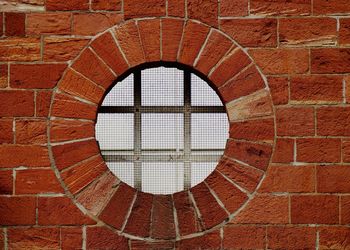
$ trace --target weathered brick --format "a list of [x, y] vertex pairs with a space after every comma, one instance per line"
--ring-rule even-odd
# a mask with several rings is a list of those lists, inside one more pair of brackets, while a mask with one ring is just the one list
[[300, 74], [308, 72], [309, 68], [309, 54], [308, 50], [304, 49], [256, 49], [252, 50], [249, 50], [250, 55], [252, 56], [255, 61], [260, 67], [265, 74], [269, 74], [273, 75], [280, 74]]
[[271, 95], [274, 105], [279, 105], [288, 104], [289, 100], [289, 79], [286, 77], [268, 77], [268, 83], [270, 90]]
[[94, 137], [95, 132], [95, 128], [93, 122], [86, 121], [70, 120], [66, 120], [58, 119], [60, 120], [55, 120], [51, 121], [50, 134], [50, 138], [51, 142], [60, 142], [74, 140], [87, 138]]
[[350, 43], [350, 19], [348, 18], [341, 18], [340, 20], [339, 37], [339, 43], [342, 45], [349, 45]]
[[315, 135], [315, 127], [314, 108], [309, 108], [287, 107], [285, 108], [278, 108], [276, 111], [276, 121], [277, 135], [282, 136], [300, 136]]
[[26, 61], [30, 62], [37, 61], [41, 59], [40, 50], [40, 38], [32, 37], [25, 38], [19, 37], [12, 37], [10, 38], [4, 38], [0, 40], [0, 61]]
[[[0, 88], [6, 88], [8, 85], [8, 65], [6, 64], [0, 64]], [[0, 17], [1, 19], [1, 15]]]
[[337, 196], [327, 195], [305, 195], [301, 196], [291, 196], [291, 222], [294, 224], [335, 224], [339, 222], [339, 199]]
[[16, 194], [32, 194], [55, 193], [65, 193], [59, 182], [54, 172], [50, 169], [30, 169], [28, 170], [20, 170], [16, 171], [16, 177], [15, 186], [16, 186], [15, 190]]
[[168, 16], [181, 17], [185, 17], [185, 0], [168, 0], [167, 3], [167, 10]]
[[78, 227], [70, 227], [68, 228], [61, 228], [61, 246], [62, 250], [77, 249], [81, 249], [82, 247], [83, 242], [82, 235], [82, 228]]
[[72, 203], [72, 199], [65, 197], [39, 197], [38, 202], [38, 224], [41, 225], [84, 225], [95, 224], [95, 222], [91, 219], [82, 213], [76, 205]]
[[235, 16], [247, 16], [248, 14], [248, 0], [224, 0], [220, 1], [220, 16], [224, 17]]
[[89, 8], [89, 0], [77, 0], [73, 1], [57, 0], [46, 0], [46, 9], [52, 11], [50, 10], [55, 11], [60, 10], [60, 11], [79, 10], [88, 10]]
[[89, 227], [87, 228], [86, 245], [87, 249], [91, 250], [96, 249], [128, 249], [128, 240], [124, 237], [117, 234], [105, 227]]
[[341, 220], [341, 224], [349, 224], [350, 222], [350, 196], [348, 195], [346, 196], [341, 196], [340, 199], [341, 203], [340, 208], [341, 214], [340, 216]]
[[320, 14], [318, 15], [327, 14], [346, 14], [350, 13], [350, 8], [349, 4], [347, 0], [339, 0], [335, 1], [323, 0], [314, 0], [313, 5], [313, 10], [314, 14]]
[[21, 144], [46, 144], [47, 142], [47, 122], [44, 120], [17, 120], [16, 123], [16, 129], [15, 127], [16, 135], [16, 143]]
[[179, 53], [179, 59], [178, 57], [179, 62], [189, 65], [193, 65], [193, 64], [201, 49], [206, 39], [210, 29], [202, 24], [199, 24], [192, 21], [188, 21], [185, 26], [184, 28], [184, 32], [182, 40], [182, 44]]
[[5, 13], [5, 35], [8, 36], [24, 36], [25, 34], [25, 30], [26, 14], [22, 13]]
[[259, 191], [263, 193], [280, 193], [284, 192], [295, 193], [308, 193], [315, 192], [315, 166], [270, 166], [267, 175], [262, 184]]
[[[4, 195], [12, 194], [13, 192], [13, 171], [11, 170], [3, 170], [5, 171], [0, 171], [0, 193], [1, 195], [6, 194]], [[1, 245], [1, 242], [0, 244]], [[1, 247], [0, 248], [1, 250]]]
[[267, 227], [267, 235], [268, 249], [291, 249], [289, 250], [298, 249], [314, 249], [316, 246], [316, 227], [311, 227], [277, 226], [273, 227]]
[[324, 107], [317, 109], [317, 134], [324, 136], [350, 136], [350, 126], [349, 122], [350, 116], [350, 108], [344, 107]]
[[206, 248], [212, 250], [217, 250], [221, 249], [221, 242], [220, 231], [219, 230], [208, 233], [204, 235], [188, 239], [184, 239], [176, 242], [176, 249], [182, 250], [189, 249], [196, 249], [196, 250], [200, 249], [204, 249]]
[[311, 72], [314, 73], [350, 73], [349, 63], [350, 65], [350, 48], [323, 48], [321, 49], [311, 49]]
[[0, 196], [0, 214], [1, 212], [0, 222], [2, 226], [13, 225], [35, 225], [36, 207], [36, 197], [10, 197]]
[[166, 0], [150, 0], [146, 1], [132, 0], [124, 0], [124, 13], [125, 19], [129, 19], [143, 17], [165, 16], [166, 12]]
[[71, 19], [72, 17], [70, 13], [58, 13], [60, 14], [52, 13], [30, 13], [27, 17], [27, 21], [26, 32], [29, 34], [71, 34]]
[[234, 122], [230, 123], [230, 138], [236, 139], [240, 139], [252, 141], [262, 141], [270, 143], [274, 140], [274, 134], [275, 136], [274, 127], [274, 120], [272, 119], [258, 119], [260, 120], [255, 120], [239, 122]]
[[350, 167], [348, 166], [318, 166], [317, 169], [317, 191], [323, 193], [350, 193]]
[[289, 163], [294, 161], [294, 146], [295, 142], [294, 139], [282, 138], [277, 138], [275, 145], [275, 149], [272, 158], [272, 162], [277, 163]]
[[37, 91], [36, 94], [36, 116], [39, 117], [47, 117], [49, 113], [50, 105], [51, 105], [52, 91]]
[[218, 1], [214, 0], [209, 0], [205, 1], [199, 0], [188, 0], [187, 3], [187, 13], [189, 18], [195, 19], [214, 27], [218, 27]]
[[172, 19], [162, 19], [161, 21], [162, 33], [162, 60], [167, 61], [176, 61], [180, 44], [181, 39], [183, 34], [184, 23], [182, 20]]
[[151, 250], [155, 249], [170, 250], [175, 249], [175, 243], [170, 241], [169, 241], [149, 242], [141, 240], [131, 240], [130, 247], [131, 245], [131, 249], [136, 250]]
[[142, 43], [146, 61], [150, 62], [155, 61], [160, 61], [161, 57], [160, 39], [161, 35], [160, 28], [160, 21], [159, 19], [155, 19], [153, 20], [146, 20], [142, 21], [142, 20], [138, 22], [138, 26], [140, 34], [140, 38]]
[[255, 226], [225, 226], [224, 229], [223, 248], [226, 249], [265, 249], [265, 237], [266, 231], [265, 227]]
[[279, 26], [279, 40], [281, 45], [290, 46], [335, 46], [337, 43], [337, 23], [336, 19], [332, 18], [302, 18], [298, 19], [294, 18], [288, 18], [284, 19], [280, 19]]
[[172, 239], [176, 237], [175, 226], [174, 216], [173, 209], [173, 201], [170, 195], [164, 196], [166, 195], [155, 195], [153, 199], [152, 219], [151, 230], [151, 237], [157, 239]]
[[91, 4], [91, 8], [94, 10], [102, 10], [113, 11], [117, 11], [121, 10], [122, 5], [122, 1], [120, 0], [92, 0]]
[[348, 227], [323, 227], [319, 229], [319, 249], [325, 250], [334, 249], [348, 249], [350, 246], [350, 232]]
[[225, 19], [220, 21], [220, 25], [221, 29], [235, 40], [240, 44], [245, 47], [277, 47], [277, 23], [276, 19], [263, 18], [265, 19]]
[[308, 139], [307, 138], [303, 139], [297, 139], [297, 161], [302, 162], [329, 163], [340, 162], [341, 156], [341, 143], [340, 139], [324, 138], [312, 138]]
[[250, 13], [254, 15], [269, 16], [303, 16], [311, 14], [311, 0], [285, 0], [275, 1], [267, 0], [269, 1], [263, 0], [250, 0]]
[[57, 83], [60, 79], [62, 77], [63, 73], [67, 66], [66, 64], [12, 64], [10, 67], [10, 87], [14, 88], [29, 89], [49, 89], [55, 87]]
[[20, 12], [27, 11], [40, 12], [45, 11], [44, 2], [44, 0], [33, 0], [29, 1], [25, 0], [18, 0], [14, 1], [4, 1], [2, 4], [2, 11], [9, 12]]
[[13, 120], [11, 119], [0, 119], [0, 144], [2, 144], [6, 143], [10, 144], [14, 142], [13, 122]]

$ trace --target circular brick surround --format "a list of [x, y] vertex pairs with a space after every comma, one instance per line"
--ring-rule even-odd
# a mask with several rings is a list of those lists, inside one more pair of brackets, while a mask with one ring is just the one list
[[[133, 19], [111, 28], [93, 38], [89, 44], [66, 70], [55, 91], [50, 112], [50, 147], [57, 172], [75, 203], [95, 220], [128, 237], [150, 240], [163, 240], [189, 238], [197, 236], [201, 233], [221, 226], [233, 218], [254, 195], [269, 165], [275, 139], [274, 110], [269, 90], [265, 79], [247, 53], [234, 41], [222, 32], [197, 21], [171, 18], [157, 18], [155, 19]], [[95, 139], [94, 130], [98, 107], [109, 90], [118, 79], [133, 69], [152, 62], [172, 62], [191, 67], [210, 82], [225, 104], [230, 124], [230, 134], [224, 154], [215, 171], [201, 183], [189, 190], [169, 195], [154, 195], [140, 192], [124, 183], [111, 173], [104, 162]]]

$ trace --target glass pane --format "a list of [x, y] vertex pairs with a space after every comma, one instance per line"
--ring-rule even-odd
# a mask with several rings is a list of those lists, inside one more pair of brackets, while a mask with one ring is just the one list
[[96, 137], [99, 142], [101, 150], [132, 150], [134, 145], [134, 114], [98, 114], [98, 117], [96, 127]]
[[134, 165], [133, 163], [113, 162], [108, 162], [107, 165], [110, 170], [122, 181], [132, 187], [134, 187]]
[[191, 137], [192, 149], [225, 149], [226, 141], [228, 137], [229, 125], [226, 113], [215, 113], [207, 114], [201, 113], [192, 114], [191, 121]]
[[155, 114], [142, 114], [142, 149], [170, 149], [174, 150], [179, 149], [183, 149], [183, 114]]
[[133, 106], [134, 104], [134, 78], [133, 73], [126, 78], [122, 81], [117, 83], [106, 96], [102, 104], [102, 106]]
[[160, 67], [158, 68], [147, 69], [142, 71], [142, 106], [183, 106], [183, 71], [175, 68], [170, 68]]
[[192, 187], [200, 183], [215, 170], [217, 163], [213, 162], [209, 163], [192, 163], [191, 170], [191, 187]]
[[192, 106], [221, 106], [223, 105], [219, 97], [215, 91], [209, 86], [207, 82], [203, 80], [199, 77], [193, 74], [191, 74], [191, 84]]
[[143, 163], [142, 168], [142, 191], [151, 193], [156, 194], [170, 194], [181, 191], [183, 190], [184, 182], [183, 178], [184, 174], [183, 163]]

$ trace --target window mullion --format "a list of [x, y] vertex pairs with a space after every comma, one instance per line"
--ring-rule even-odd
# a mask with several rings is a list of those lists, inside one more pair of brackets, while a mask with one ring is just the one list
[[185, 69], [184, 74], [184, 189], [186, 190], [190, 188], [191, 186], [191, 158], [190, 160], [191, 152], [191, 73]]
[[134, 160], [134, 187], [139, 190], [141, 190], [142, 186], [142, 163], [141, 159], [142, 153], [142, 129], [141, 98], [141, 71], [139, 70], [134, 73]]

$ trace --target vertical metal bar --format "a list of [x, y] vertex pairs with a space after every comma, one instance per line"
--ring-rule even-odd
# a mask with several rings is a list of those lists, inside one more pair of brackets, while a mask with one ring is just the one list
[[191, 158], [190, 160], [191, 152], [191, 73], [187, 70], [185, 70], [184, 73], [184, 189], [186, 190], [190, 188], [191, 186]]
[[137, 70], [134, 74], [134, 105], [135, 109], [134, 116], [134, 155], [135, 159], [134, 164], [134, 187], [139, 190], [141, 190], [142, 186], [142, 163], [141, 159], [142, 151], [142, 123], [141, 125], [142, 120], [141, 115], [142, 117], [141, 110], [141, 70]]

